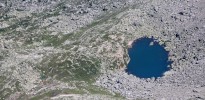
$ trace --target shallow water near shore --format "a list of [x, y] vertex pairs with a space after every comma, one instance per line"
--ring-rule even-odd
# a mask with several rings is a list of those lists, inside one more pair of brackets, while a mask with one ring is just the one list
[[128, 53], [130, 58], [130, 62], [128, 64], [126, 71], [127, 72], [130, 74], [132, 74], [140, 78], [149, 78], [153, 77], [157, 78], [158, 77], [162, 77], [164, 72], [168, 71], [170, 68], [167, 66], [171, 64], [170, 60], [169, 62], [168, 60], [168, 56], [169, 52], [164, 49], [164, 46], [160, 45], [159, 43], [154, 41], [154, 38], [149, 38], [145, 37], [137, 40], [132, 43], [132, 47], [128, 49]]

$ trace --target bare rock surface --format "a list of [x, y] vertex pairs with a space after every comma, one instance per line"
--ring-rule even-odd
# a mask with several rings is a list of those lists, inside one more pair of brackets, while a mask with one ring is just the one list
[[[118, 100], [129, 99], [133, 100], [138, 99], [174, 100], [205, 99], [205, 19], [205, 0], [1, 0], [0, 3], [0, 99], [5, 100], [62, 100], [78, 99], [85, 100], [89, 99], [98, 100]], [[131, 46], [132, 42], [141, 37], [155, 37], [159, 43], [165, 45], [165, 49], [169, 52], [169, 60], [173, 61], [170, 71], [165, 72], [163, 77], [155, 78], [142, 79], [125, 72], [126, 66], [130, 59], [127, 51]]]

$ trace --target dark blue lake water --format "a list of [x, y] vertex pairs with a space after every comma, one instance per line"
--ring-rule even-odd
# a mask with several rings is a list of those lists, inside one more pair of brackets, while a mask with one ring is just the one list
[[[126, 71], [127, 72], [130, 74], [132, 74], [140, 78], [149, 78], [153, 77], [157, 78], [158, 77], [162, 77], [164, 72], [168, 71], [170, 68], [167, 66], [171, 64], [170, 60], [169, 62], [168, 59], [168, 54], [169, 52], [165, 50], [163, 46], [161, 46], [158, 42], [154, 42], [154, 39], [152, 38], [141, 38], [132, 43], [132, 47], [128, 49], [128, 53], [130, 58], [130, 62], [128, 64]], [[150, 45], [151, 44], [153, 45]]]

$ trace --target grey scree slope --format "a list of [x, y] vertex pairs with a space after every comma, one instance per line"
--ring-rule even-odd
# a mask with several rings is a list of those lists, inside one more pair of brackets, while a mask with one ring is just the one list
[[[0, 87], [0, 98], [9, 100], [18, 99], [23, 100], [34, 99], [52, 99], [56, 100], [63, 99], [103, 99], [166, 99], [170, 100], [187, 99], [205, 99], [205, 0], [1, 0], [0, 3]], [[171, 70], [165, 73], [163, 77], [156, 79], [151, 78], [147, 79], [140, 79], [132, 75], [128, 75], [124, 70], [129, 60], [127, 53], [127, 49], [134, 40], [145, 36], [156, 38], [159, 43], [166, 45], [166, 50], [170, 51], [169, 59], [173, 61]], [[95, 66], [94, 71], [99, 71], [99, 76], [88, 72], [89, 78], [77, 75], [90, 69], [84, 66], [86, 64]], [[88, 80], [91, 75], [93, 80]]]

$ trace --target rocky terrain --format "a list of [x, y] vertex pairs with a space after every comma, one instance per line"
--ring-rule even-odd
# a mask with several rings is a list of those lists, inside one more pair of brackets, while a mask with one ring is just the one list
[[[91, 99], [96, 100], [104, 100], [145, 99], [186, 100], [201, 100], [205, 99], [205, 10], [205, 0], [1, 0], [0, 3], [0, 100], [67, 100], [74, 99], [87, 100]], [[165, 72], [163, 77], [156, 78], [141, 79], [125, 72], [126, 66], [129, 61], [128, 50], [132, 42], [141, 37], [154, 37], [160, 44], [165, 45], [165, 49], [169, 52], [169, 58], [172, 62], [170, 71]]]

